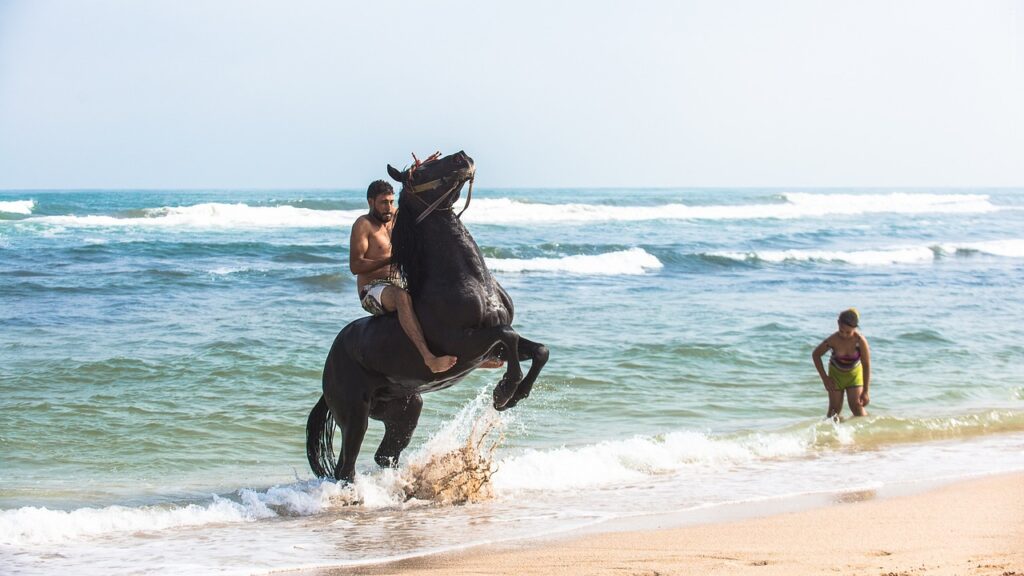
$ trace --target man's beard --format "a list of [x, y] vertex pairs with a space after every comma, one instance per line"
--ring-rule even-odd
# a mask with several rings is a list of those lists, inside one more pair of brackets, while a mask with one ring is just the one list
[[375, 210], [371, 209], [370, 216], [377, 221], [381, 223], [386, 223], [392, 221], [393, 215], [391, 212], [383, 214]]

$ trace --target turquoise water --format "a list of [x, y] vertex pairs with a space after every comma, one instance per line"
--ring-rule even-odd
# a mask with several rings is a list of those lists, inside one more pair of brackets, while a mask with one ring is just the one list
[[[371, 458], [382, 431], [371, 422], [354, 488], [313, 480], [303, 452], [305, 418], [319, 396], [321, 366], [337, 330], [362, 314], [347, 266], [348, 227], [366, 208], [360, 190], [214, 191], [0, 191], [0, 559], [17, 573], [118, 571], [132, 565], [145, 572], [247, 572], [378, 560], [494, 540], [567, 530], [626, 515], [1024, 468], [1024, 385], [1017, 374], [1024, 355], [1024, 190], [774, 190], [673, 189], [479, 190], [464, 218], [498, 279], [516, 301], [516, 330], [549, 346], [552, 357], [529, 399], [499, 418], [485, 404], [499, 373], [481, 370], [452, 389], [427, 395], [421, 423], [399, 471], [379, 471]], [[828, 401], [810, 361], [810, 350], [834, 329], [838, 311], [858, 306], [874, 360], [870, 417], [838, 423], [821, 420]], [[468, 504], [447, 504], [443, 497], [408, 499], [408, 486], [425, 474], [417, 464], [459, 447], [481, 422], [494, 425], [491, 483]]]

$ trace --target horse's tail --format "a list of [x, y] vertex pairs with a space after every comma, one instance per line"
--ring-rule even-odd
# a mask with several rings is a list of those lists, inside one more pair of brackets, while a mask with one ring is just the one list
[[313, 472], [320, 478], [329, 477], [333, 478], [335, 471], [335, 463], [333, 445], [333, 438], [335, 426], [335, 421], [322, 394], [318, 401], [311, 411], [307, 419], [306, 436], [306, 448], [308, 461]]

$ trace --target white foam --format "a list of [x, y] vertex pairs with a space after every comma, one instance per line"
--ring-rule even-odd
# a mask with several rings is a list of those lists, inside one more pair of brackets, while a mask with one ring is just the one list
[[815, 444], [815, 429], [811, 428], [797, 433], [767, 434], [754, 434], [736, 438], [716, 438], [702, 432], [690, 431], [673, 432], [660, 437], [635, 437], [627, 440], [604, 442], [594, 445], [538, 451], [530, 450], [519, 456], [511, 457], [500, 462], [494, 478], [495, 488], [499, 494], [524, 490], [566, 490], [640, 481], [648, 477], [672, 473], [694, 466], [717, 466], [737, 464], [772, 458], [801, 456], [807, 454]]
[[263, 267], [237, 266], [232, 267], [228, 266], [222, 266], [209, 270], [209, 273], [216, 276], [224, 276], [241, 273], [254, 272], [266, 272], [270, 269]]
[[[354, 485], [343, 485], [330, 481], [313, 480], [272, 487], [264, 491], [243, 488], [237, 492], [238, 501], [213, 495], [210, 502], [203, 504], [128, 507], [112, 506], [97, 508], [86, 507], [67, 511], [50, 509], [43, 507], [29, 507], [0, 511], [0, 543], [13, 545], [68, 541], [116, 533], [150, 532], [184, 527], [247, 522], [280, 516], [306, 516], [318, 513], [340, 502], [349, 503], [364, 499], [364, 492], [371, 494], [387, 486], [387, 480], [371, 480], [369, 490], [359, 485], [368, 483], [365, 478], [359, 478]], [[400, 489], [394, 489], [395, 495], [373, 507], [402, 503], [404, 498], [399, 496]]]
[[314, 228], [350, 226], [366, 210], [314, 210], [286, 205], [274, 206], [250, 206], [245, 204], [205, 203], [189, 206], [152, 208], [144, 210], [142, 217], [124, 218], [102, 215], [76, 216], [72, 215], [35, 217], [30, 222], [82, 227], [145, 227], [222, 229], [245, 228]]
[[753, 261], [757, 260], [771, 263], [794, 262], [840, 262], [864, 266], [929, 262], [934, 260], [935, 254], [932, 249], [926, 246], [915, 247], [853, 251], [797, 250], [739, 252], [713, 252], [708, 255], [743, 261]]
[[894, 193], [882, 194], [831, 194], [809, 193], [787, 193], [782, 196], [805, 216], [850, 214], [889, 213], [920, 214], [925, 213], [981, 213], [997, 211], [999, 209], [990, 203], [988, 195], [978, 194]]
[[991, 204], [988, 195], [909, 193], [869, 194], [834, 194], [789, 193], [781, 195], [785, 202], [735, 205], [703, 205], [697, 206], [675, 203], [653, 206], [622, 206], [583, 204], [541, 204], [506, 198], [476, 200], [464, 215], [467, 222], [487, 224], [552, 223], [577, 222], [698, 219], [711, 220], [752, 219], [788, 219], [834, 215], [854, 215], [880, 213], [920, 214], [925, 213], [981, 213], [995, 211], [999, 208]]
[[1024, 257], [1024, 239], [1008, 239], [1004, 240], [942, 244], [939, 247], [942, 252], [953, 254], [962, 251], [975, 251], [986, 254], [1003, 257], [1014, 258]]
[[[1018, 430], [1022, 416], [1016, 412], [993, 412], [914, 419], [872, 417], [841, 423], [825, 419], [799, 424], [785, 430], [717, 435], [702, 431], [680, 430], [656, 436], [643, 436], [579, 446], [526, 451], [497, 460], [491, 480], [495, 496], [500, 499], [531, 491], [553, 492], [629, 484], [646, 485], [652, 480], [682, 473], [701, 475], [744, 467], [756, 471], [773, 462], [799, 460], [835, 453], [835, 447], [854, 445], [862, 440], [896, 441], [915, 438], [913, 432], [941, 431], [951, 437], [992, 429]], [[150, 533], [177, 528], [246, 523], [269, 518], [309, 516], [356, 503], [364, 509], [405, 509], [435, 504], [408, 498], [412, 470], [438, 456], [464, 447], [483, 424], [498, 423], [497, 433], [516, 416], [508, 412], [498, 413], [489, 406], [490, 388], [485, 386], [480, 394], [420, 447], [405, 457], [401, 468], [380, 470], [368, 462], [353, 484], [343, 485], [327, 480], [300, 481], [263, 490], [239, 489], [233, 499], [212, 496], [209, 502], [198, 504], [127, 507], [80, 508], [68, 511], [34, 507], [0, 511], [0, 545], [55, 544], [80, 541], [113, 534]]]
[[[701, 219], [713, 220], [774, 218], [779, 219], [879, 213], [978, 213], [998, 210], [986, 195], [966, 194], [895, 193], [885, 194], [834, 194], [788, 193], [780, 196], [785, 202], [735, 205], [690, 205], [675, 203], [652, 206], [619, 206], [592, 204], [543, 204], [508, 198], [487, 198], [475, 200], [464, 216], [466, 222], [484, 224], [531, 224], [581, 222]], [[251, 206], [241, 203], [203, 203], [189, 206], [150, 208], [142, 211], [141, 217], [117, 217], [105, 215], [62, 215], [31, 218], [31, 222], [74, 227], [146, 227], [227, 229], [236, 228], [317, 228], [350, 226], [365, 210], [314, 210], [287, 205], [271, 206]], [[35, 202], [29, 200], [0, 203], [16, 213], [30, 214]]]
[[489, 390], [482, 390], [475, 401], [468, 405], [419, 449], [409, 455], [407, 464], [399, 469], [387, 469], [357, 474], [352, 484], [342, 484], [327, 480], [310, 480], [272, 487], [263, 491], [247, 488], [236, 491], [237, 501], [213, 495], [210, 502], [203, 504], [128, 507], [112, 506], [97, 508], [85, 507], [69, 511], [30, 507], [0, 511], [0, 544], [15, 545], [56, 543], [74, 541], [118, 533], [151, 532], [185, 527], [250, 522], [265, 518], [307, 516], [314, 515], [335, 507], [357, 503], [367, 509], [419, 506], [425, 503], [408, 500], [409, 468], [416, 463], [429, 461], [432, 455], [443, 453], [462, 443], [486, 410], [490, 419], [498, 414], [488, 407]]
[[68, 511], [31, 507], [0, 511], [0, 543], [16, 545], [33, 543], [56, 542], [117, 532], [154, 531], [174, 527], [191, 526], [221, 522], [237, 522], [254, 520], [259, 516], [256, 510], [226, 499], [214, 498], [213, 502], [205, 506], [191, 505], [164, 508], [156, 507], [131, 508], [120, 506], [112, 506], [101, 508], [80, 508]]
[[18, 200], [16, 201], [0, 201], [0, 212], [17, 214], [30, 215], [35, 205], [34, 200]]
[[552, 258], [513, 259], [487, 258], [487, 265], [492, 271], [507, 272], [561, 272], [585, 275], [637, 275], [662, 268], [663, 264], [654, 256], [639, 247], [626, 250], [594, 255], [578, 255]]
[[954, 255], [965, 252], [976, 252], [1000, 257], [1017, 258], [1024, 257], [1024, 239], [1008, 239], [980, 242], [953, 242], [949, 243], [892, 247], [875, 249], [847, 251], [829, 250], [772, 250], [741, 252], [732, 251], [712, 252], [706, 255], [721, 257], [739, 261], [759, 261], [772, 263], [795, 262], [838, 262], [864, 266], [877, 266], [882, 265], [930, 263], [942, 255]]

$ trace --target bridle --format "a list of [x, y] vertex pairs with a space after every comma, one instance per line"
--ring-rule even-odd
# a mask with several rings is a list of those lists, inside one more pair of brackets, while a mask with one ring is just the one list
[[[411, 193], [413, 197], [426, 207], [415, 221], [415, 225], [419, 224], [434, 211], [438, 209], [441, 203], [453, 193], [464, 180], [457, 182], [459, 178], [453, 178], [446, 176], [413, 186], [409, 185], [403, 186], [403, 193], [407, 191]], [[446, 185], [450, 186], [448, 191], [429, 204], [417, 195]], [[416, 169], [439, 158], [441, 152], [436, 152], [422, 162], [413, 153], [414, 164], [409, 170], [407, 179], [411, 180]], [[474, 181], [475, 177], [470, 177], [466, 202], [461, 211], [455, 217], [461, 218], [462, 213], [467, 209], [471, 201]]]

